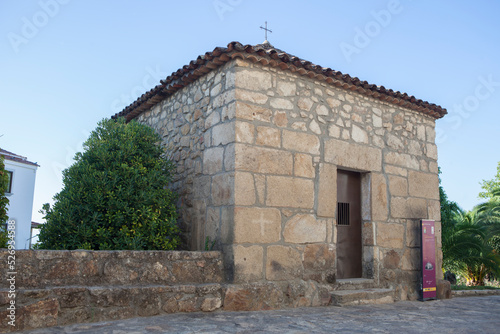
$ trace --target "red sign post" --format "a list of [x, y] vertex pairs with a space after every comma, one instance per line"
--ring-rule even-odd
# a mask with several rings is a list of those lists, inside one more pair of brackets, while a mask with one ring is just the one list
[[421, 220], [421, 250], [422, 268], [421, 266], [422, 274], [422, 300], [425, 301], [431, 299], [436, 299], [436, 263], [435, 240], [435, 225], [433, 220]]

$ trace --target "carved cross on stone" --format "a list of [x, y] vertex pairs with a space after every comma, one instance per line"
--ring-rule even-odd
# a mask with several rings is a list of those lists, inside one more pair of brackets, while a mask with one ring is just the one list
[[265, 219], [264, 214], [262, 211], [259, 218], [253, 220], [253, 222], [259, 223], [260, 227], [260, 232], [261, 236], [264, 236], [266, 227], [265, 229], [266, 224], [271, 224], [274, 222], [268, 219]]

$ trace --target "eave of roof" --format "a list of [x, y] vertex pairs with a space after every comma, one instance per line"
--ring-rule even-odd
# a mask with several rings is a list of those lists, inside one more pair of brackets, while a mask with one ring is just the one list
[[12, 152], [7, 151], [3, 149], [0, 149], [0, 155], [4, 157], [6, 161], [7, 160], [12, 161], [38, 167], [40, 167], [38, 164], [27, 160], [27, 158], [16, 154]]
[[380, 86], [375, 85], [332, 69], [322, 67], [284, 52], [267, 44], [253, 45], [243, 45], [238, 42], [230, 42], [226, 48], [217, 47], [212, 51], [200, 56], [170, 75], [158, 85], [144, 94], [112, 118], [125, 117], [129, 121], [195, 80], [202, 76], [232, 60], [238, 58], [267, 66], [276, 67], [326, 82], [332, 85], [367, 96], [426, 114], [437, 119], [443, 117], [447, 112], [445, 108], [416, 98], [407, 94]]

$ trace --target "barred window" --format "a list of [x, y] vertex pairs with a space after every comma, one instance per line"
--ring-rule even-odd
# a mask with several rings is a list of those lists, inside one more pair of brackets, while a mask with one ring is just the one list
[[338, 202], [337, 218], [337, 225], [350, 225], [349, 203], [346, 203]]

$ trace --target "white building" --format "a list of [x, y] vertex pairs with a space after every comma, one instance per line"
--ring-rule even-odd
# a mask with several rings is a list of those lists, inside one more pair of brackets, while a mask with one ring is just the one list
[[15, 241], [16, 249], [29, 249], [31, 244], [32, 212], [35, 185], [36, 171], [39, 166], [38, 164], [28, 161], [27, 158], [2, 149], [0, 147], [0, 155], [4, 156], [5, 169], [9, 174], [9, 184], [6, 195], [9, 200], [8, 211], [9, 221], [15, 220]]

